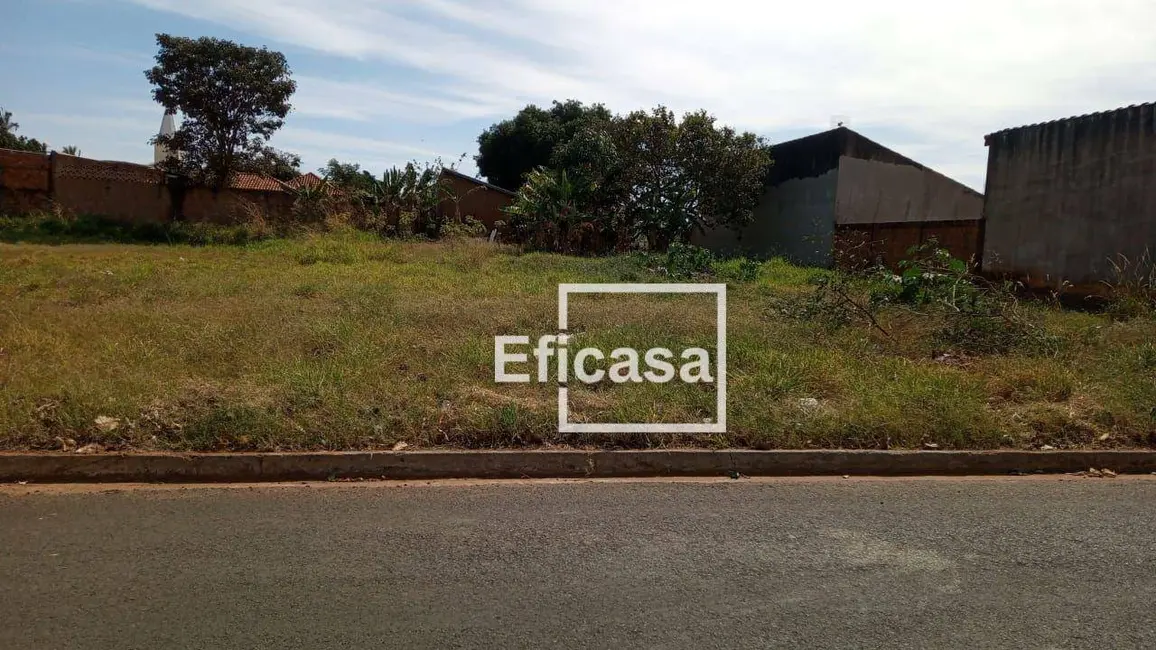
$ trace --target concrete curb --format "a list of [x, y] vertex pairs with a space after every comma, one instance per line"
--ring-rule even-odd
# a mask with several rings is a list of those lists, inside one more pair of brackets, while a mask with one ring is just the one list
[[501, 451], [330, 452], [326, 453], [117, 454], [83, 455], [60, 453], [0, 453], [0, 482], [25, 481], [43, 483], [90, 482], [240, 482], [319, 480], [357, 478], [420, 480], [459, 478], [486, 479], [519, 478], [576, 478], [725, 476], [736, 472], [748, 476], [819, 476], [824, 475], [927, 476], [992, 475], [1022, 473], [1064, 473], [1104, 467], [1119, 473], [1156, 473], [1156, 450], [1096, 451], [939, 451], [753, 450], [539, 451]]

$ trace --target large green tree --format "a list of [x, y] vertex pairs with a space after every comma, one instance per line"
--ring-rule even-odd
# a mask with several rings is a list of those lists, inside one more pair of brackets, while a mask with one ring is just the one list
[[717, 127], [715, 118], [703, 110], [684, 115], [680, 122], [668, 108], [660, 106], [650, 112], [636, 111], [619, 120], [615, 132], [626, 192], [622, 206], [623, 219], [635, 229], [635, 235], [646, 237], [651, 248], [662, 250], [675, 241], [687, 241], [694, 230], [703, 231], [720, 226], [744, 226], [752, 220], [754, 208], [763, 192], [767, 173], [772, 162], [769, 146], [753, 133], [737, 133], [732, 127]]
[[13, 120], [12, 113], [0, 107], [0, 148], [41, 153], [47, 153], [47, 145], [35, 139], [15, 134], [20, 125]]
[[301, 159], [299, 155], [288, 151], [283, 151], [267, 145], [253, 144], [246, 148], [239, 166], [240, 171], [250, 172], [267, 175], [282, 181], [289, 181], [300, 175]]
[[577, 100], [555, 101], [548, 110], [534, 105], [525, 106], [515, 117], [492, 125], [478, 137], [479, 153], [475, 158], [479, 173], [494, 185], [514, 190], [521, 186], [529, 172], [537, 167], [549, 165], [556, 148], [568, 141], [579, 130], [592, 122], [603, 122], [611, 119], [611, 113], [601, 104], [585, 105]]
[[331, 158], [326, 165], [317, 171], [331, 186], [350, 192], [366, 194], [373, 193], [374, 185], [377, 181], [373, 174], [367, 170], [363, 170], [358, 163], [344, 163]]
[[663, 250], [676, 241], [686, 242], [694, 231], [725, 225], [740, 226], [750, 222], [771, 164], [770, 148], [760, 137], [717, 124], [715, 118], [702, 110], [679, 117], [662, 105], [650, 111], [637, 111], [608, 119], [585, 122], [554, 149], [545, 165], [529, 175], [510, 214], [518, 233], [549, 248], [572, 250], [576, 247], [573, 233], [582, 233], [583, 242], [595, 241], [599, 247], [629, 248], [644, 240], [650, 249]]
[[181, 113], [182, 123], [173, 135], [158, 135], [151, 141], [181, 154], [169, 158], [165, 165], [172, 171], [189, 175], [217, 187], [224, 186], [231, 174], [244, 168], [255, 152], [263, 151], [268, 139], [282, 124], [291, 107], [288, 100], [296, 89], [286, 57], [279, 52], [245, 46], [226, 40], [208, 37], [190, 38], [159, 34], [155, 37], [159, 50], [155, 58], [156, 65], [144, 73], [153, 86], [152, 97], [168, 111]]

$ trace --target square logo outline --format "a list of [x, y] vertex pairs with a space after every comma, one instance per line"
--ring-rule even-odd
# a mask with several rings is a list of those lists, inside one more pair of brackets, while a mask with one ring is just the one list
[[558, 387], [558, 421], [560, 433], [726, 433], [726, 283], [703, 284], [695, 283], [602, 283], [598, 284], [564, 283], [558, 286], [558, 330], [561, 335], [567, 333], [569, 308], [568, 300], [569, 294], [622, 293], [635, 293], [714, 294], [716, 298], [717, 361], [716, 402], [716, 416], [713, 422], [694, 423], [569, 423], [568, 388], [565, 384]]

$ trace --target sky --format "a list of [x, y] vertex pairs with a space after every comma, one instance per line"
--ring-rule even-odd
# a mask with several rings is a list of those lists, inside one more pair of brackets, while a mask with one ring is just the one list
[[284, 52], [298, 83], [291, 114], [270, 144], [302, 155], [305, 170], [316, 169], [333, 157], [378, 172], [409, 160], [455, 162], [461, 171], [475, 173], [476, 136], [490, 124], [513, 115], [523, 106], [573, 98], [621, 112], [663, 104], [680, 113], [705, 107], [723, 123], [778, 142], [831, 128], [836, 120], [891, 148], [982, 191], [986, 161], [983, 135], [1000, 129], [1156, 100], [1156, 4], [1148, 0], [978, 0], [944, 3], [921, 0], [822, 0], [814, 2], [625, 0], [0, 0], [0, 106], [12, 112], [21, 134], [47, 141], [53, 148], [76, 144], [87, 158], [152, 162], [151, 138], [163, 117], [143, 73], [156, 53], [155, 33], [220, 37]]

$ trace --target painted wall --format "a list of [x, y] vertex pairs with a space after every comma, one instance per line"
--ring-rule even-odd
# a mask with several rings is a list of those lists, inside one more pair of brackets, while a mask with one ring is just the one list
[[766, 258], [782, 256], [797, 264], [812, 266], [830, 266], [833, 262], [833, 253], [836, 194], [839, 174], [836, 168], [815, 177], [790, 179], [768, 188], [755, 210], [753, 222], [739, 231], [728, 228], [720, 228], [692, 235], [691, 243], [728, 256], [741, 255], [754, 258]]
[[983, 196], [960, 183], [924, 167], [842, 156], [839, 162], [839, 176], [836, 211], [836, 223], [843, 224], [909, 223], [916, 222], [976, 220], [982, 219]]
[[1137, 260], [1147, 248], [1156, 254], [1156, 108], [1150, 104], [995, 133], [987, 137], [989, 152], [985, 212], [983, 270], [988, 273], [1016, 277], [1034, 286], [1056, 287], [1066, 280], [1076, 285], [1089, 285], [1114, 278], [1109, 259], [1121, 254]]

